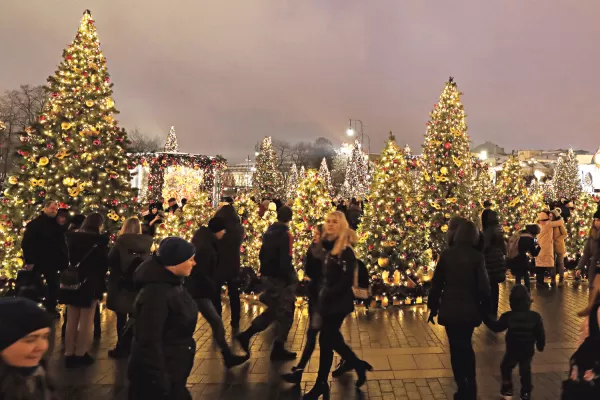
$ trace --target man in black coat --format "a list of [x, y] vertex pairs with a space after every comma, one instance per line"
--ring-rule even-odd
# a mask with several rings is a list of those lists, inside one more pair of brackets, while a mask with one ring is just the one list
[[253, 336], [265, 330], [273, 323], [277, 326], [276, 336], [271, 354], [271, 361], [288, 361], [296, 358], [296, 353], [285, 350], [284, 345], [293, 322], [295, 307], [295, 291], [298, 281], [297, 274], [292, 264], [292, 238], [289, 232], [289, 223], [292, 218], [292, 211], [288, 206], [283, 206], [277, 210], [277, 217], [278, 221], [271, 225], [263, 237], [263, 243], [259, 254], [261, 279], [264, 290], [260, 297], [261, 301], [267, 306], [267, 310], [253, 320], [249, 329], [236, 336], [242, 348], [249, 354], [250, 341]]
[[490, 282], [491, 296], [491, 313], [497, 317], [499, 297], [499, 284], [506, 280], [506, 259], [507, 249], [503, 231], [500, 225], [497, 212], [490, 209], [486, 215], [487, 217], [483, 234], [484, 240], [483, 252], [485, 257], [485, 264]]
[[225, 223], [223, 219], [219, 217], [214, 217], [209, 221], [208, 226], [203, 226], [193, 235], [192, 242], [196, 249], [196, 253], [195, 257], [196, 265], [190, 276], [186, 281], [186, 287], [196, 303], [199, 311], [207, 321], [211, 327], [214, 339], [220, 348], [223, 356], [225, 366], [228, 368], [241, 364], [248, 360], [248, 356], [237, 356], [232, 353], [225, 336], [225, 331], [222, 319], [214, 307], [213, 300], [219, 291], [213, 279], [217, 265], [217, 257], [216, 242], [222, 239], [226, 232]]
[[47, 201], [44, 205], [43, 212], [27, 224], [22, 242], [22, 248], [26, 269], [33, 270], [35, 275], [41, 280], [45, 279], [47, 288], [46, 297], [43, 304], [50, 314], [58, 315], [56, 309], [60, 284], [60, 272], [68, 266], [68, 260], [64, 230], [57, 222], [58, 205], [56, 201]]
[[193, 335], [196, 327], [198, 310], [194, 301], [184, 286], [184, 278], [190, 275], [194, 266], [195, 247], [183, 239], [169, 236], [161, 241], [157, 255], [143, 262], [136, 270], [134, 278], [137, 287], [141, 288], [134, 305], [133, 319], [134, 327], [134, 337], [128, 370], [128, 374], [130, 382], [129, 399], [169, 400], [191, 400], [191, 395], [186, 387], [187, 379], [193, 367], [196, 345]]

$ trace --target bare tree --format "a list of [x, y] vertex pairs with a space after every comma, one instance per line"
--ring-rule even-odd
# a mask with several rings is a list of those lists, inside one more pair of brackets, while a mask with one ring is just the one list
[[42, 110], [47, 98], [45, 88], [42, 86], [21, 85], [19, 89], [6, 91], [0, 98], [0, 120], [4, 122], [7, 128], [0, 132], [0, 144], [1, 148], [0, 153], [0, 178], [3, 179], [11, 170], [13, 166], [12, 157], [14, 151], [18, 144], [17, 137], [25, 134], [25, 129], [35, 123], [39, 114]]
[[128, 151], [132, 153], [153, 153], [161, 151], [161, 147], [160, 140], [157, 136], [151, 137], [144, 134], [136, 127], [129, 132], [128, 136], [132, 143], [129, 145]]

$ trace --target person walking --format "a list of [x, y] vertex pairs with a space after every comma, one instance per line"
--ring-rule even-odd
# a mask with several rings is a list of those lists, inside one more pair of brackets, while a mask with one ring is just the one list
[[296, 358], [296, 353], [287, 351], [284, 346], [293, 322], [296, 295], [295, 291], [298, 280], [296, 272], [292, 264], [292, 238], [289, 232], [289, 223], [292, 218], [292, 210], [286, 206], [282, 206], [277, 212], [277, 221], [270, 226], [263, 236], [263, 240], [259, 255], [261, 280], [264, 290], [259, 300], [267, 306], [266, 310], [252, 321], [251, 326], [245, 331], [235, 337], [246, 353], [250, 354], [250, 342], [253, 336], [267, 329], [271, 324], [275, 324], [276, 328], [275, 338], [270, 357], [272, 361], [288, 361]]
[[357, 263], [352, 247], [357, 240], [356, 233], [350, 229], [344, 213], [337, 211], [327, 214], [322, 243], [326, 253], [323, 263], [322, 275], [322, 287], [319, 294], [318, 304], [313, 316], [311, 323], [314, 329], [320, 329], [319, 343], [320, 347], [320, 359], [316, 383], [310, 391], [306, 393], [303, 399], [308, 400], [315, 400], [322, 396], [327, 399], [329, 395], [328, 377], [331, 369], [334, 351], [340, 355], [348, 366], [355, 370], [358, 378], [354, 385], [359, 389], [366, 381], [366, 372], [372, 370], [372, 366], [359, 358], [345, 342], [340, 330], [344, 320], [354, 309], [354, 295], [352, 291]]
[[297, 366], [293, 367], [291, 373], [283, 374], [282, 379], [289, 383], [298, 384], [300, 383], [303, 373], [314, 351], [316, 345], [318, 330], [312, 327], [310, 322], [315, 315], [315, 310], [318, 303], [319, 294], [322, 283], [322, 273], [323, 261], [326, 253], [321, 242], [323, 231], [323, 225], [316, 225], [313, 230], [313, 240], [306, 254], [304, 267], [305, 277], [309, 280], [308, 287], [308, 304], [309, 324], [306, 334], [306, 343], [300, 360]]
[[360, 208], [359, 204], [357, 200], [353, 198], [348, 209], [346, 213], [347, 220], [350, 228], [356, 231], [361, 221], [362, 216], [362, 212]]
[[192, 398], [186, 386], [187, 379], [193, 367], [196, 345], [193, 335], [196, 327], [198, 310], [194, 301], [184, 286], [184, 279], [190, 275], [195, 264], [195, 246], [179, 237], [167, 237], [159, 243], [158, 253], [142, 263], [135, 272], [134, 280], [140, 291], [134, 303], [134, 336], [128, 368], [128, 376], [130, 381], [129, 399], [160, 400], [188, 400]]
[[486, 318], [485, 323], [493, 332], [502, 332], [507, 330], [506, 339], [506, 351], [500, 367], [502, 379], [501, 394], [505, 399], [511, 399], [513, 394], [512, 371], [518, 363], [521, 380], [521, 391], [520, 396], [521, 400], [530, 400], [533, 388], [532, 383], [531, 365], [536, 346], [539, 352], [543, 352], [545, 345], [545, 335], [542, 317], [539, 313], [530, 310], [531, 302], [530, 294], [526, 287], [518, 284], [512, 288], [509, 299], [511, 310], [502, 314], [498, 320]]
[[69, 265], [77, 269], [80, 287], [76, 289], [68, 287], [60, 288], [60, 303], [67, 305], [67, 312], [68, 316], [65, 334], [65, 364], [67, 368], [90, 365], [94, 363], [94, 359], [88, 353], [93, 339], [94, 319], [97, 304], [103, 297], [105, 290], [105, 279], [108, 268], [108, 236], [101, 233], [103, 229], [104, 219], [100, 213], [93, 213], [86, 217], [79, 231], [67, 232], [67, 244], [69, 259]]
[[491, 295], [491, 313], [497, 317], [499, 300], [499, 284], [506, 280], [506, 257], [507, 251], [506, 244], [500, 224], [497, 212], [493, 210], [489, 210], [486, 214], [486, 222], [481, 224], [485, 227], [483, 232], [484, 242], [483, 252], [485, 259], [485, 265], [490, 283]]
[[48, 376], [46, 366], [43, 359], [49, 348], [49, 339], [53, 322], [52, 317], [34, 301], [23, 298], [10, 298], [6, 297], [0, 299], [0, 399], [7, 400], [26, 400], [30, 399], [51, 400], [57, 400], [56, 394]]
[[233, 331], [237, 333], [239, 330], [241, 308], [239, 290], [240, 286], [239, 277], [241, 266], [241, 246], [244, 236], [244, 229], [241, 224], [238, 216], [233, 205], [226, 203], [216, 212], [215, 216], [222, 218], [225, 223], [225, 235], [217, 242], [218, 262], [215, 277], [217, 288], [213, 302], [219, 315], [222, 315], [221, 287], [227, 285], [231, 316], [231, 326]]
[[[544, 287], [544, 280], [547, 269], [553, 274], [555, 264], [554, 243], [554, 228], [565, 224], [561, 218], [550, 222], [549, 211], [543, 211], [538, 214], [538, 223], [540, 226], [540, 232], [538, 235], [538, 243], [540, 247], [540, 251], [535, 259], [536, 271], [536, 283], [538, 288]], [[554, 273], [551, 279], [551, 285], [556, 287], [556, 277]]]
[[219, 217], [214, 217], [208, 222], [208, 226], [202, 226], [194, 235], [191, 241], [196, 250], [195, 259], [196, 265], [186, 283], [186, 287], [196, 304], [199, 311], [209, 324], [214, 338], [222, 353], [225, 366], [229, 368], [239, 365], [248, 360], [248, 356], [240, 356], [233, 354], [227, 342], [222, 319], [214, 307], [213, 300], [218, 290], [213, 279], [217, 266], [217, 253], [216, 246], [218, 240], [222, 240], [226, 232], [225, 221]]
[[536, 257], [540, 251], [540, 247], [537, 245], [536, 238], [540, 231], [538, 224], [529, 224], [519, 234], [517, 245], [517, 255], [512, 259], [508, 260], [508, 264], [515, 278], [516, 284], [521, 284], [522, 280], [526, 288], [530, 291], [530, 281], [529, 277], [530, 263], [530, 257]]
[[64, 229], [57, 223], [58, 203], [50, 199], [44, 205], [42, 213], [27, 224], [21, 245], [26, 269], [31, 270], [40, 282], [46, 281], [46, 294], [43, 303], [47, 311], [57, 318], [59, 314], [56, 309], [58, 302], [60, 283], [60, 272], [66, 269], [68, 263]]
[[133, 311], [133, 305], [137, 292], [133, 279], [136, 268], [150, 256], [153, 241], [152, 237], [142, 234], [142, 228], [140, 220], [136, 217], [131, 217], [125, 220], [118, 234], [115, 244], [108, 254], [109, 271], [107, 299], [107, 308], [115, 312], [116, 316], [117, 334], [118, 340], [115, 348], [107, 352], [110, 358], [127, 358], [130, 352], [132, 336], [131, 329], [125, 330], [128, 319]]
[[452, 246], [442, 252], [434, 274], [428, 300], [428, 307], [430, 311], [429, 322], [435, 323], [434, 318], [439, 315], [438, 320], [439, 324], [445, 327], [449, 343], [452, 368], [458, 390], [454, 399], [476, 400], [477, 396], [475, 356], [472, 346], [472, 338], [474, 329], [480, 325], [484, 315], [488, 314], [490, 309], [490, 286], [485, 265], [485, 256], [476, 248], [479, 241], [479, 231], [472, 221], [464, 221], [459, 227], [454, 237]]
[[598, 261], [600, 260], [600, 253], [599, 255], [600, 248], [599, 244], [600, 236], [600, 208], [593, 214], [593, 220], [583, 251], [583, 253], [579, 261], [577, 268], [576, 276], [579, 280], [587, 266], [587, 273], [590, 290], [594, 287], [594, 283], [597, 270]]
[[[564, 279], [565, 265], [565, 255], [566, 251], [565, 240], [568, 236], [564, 224], [563, 224], [553, 227], [554, 252], [555, 254], [555, 268], [553, 272], [553, 276], [559, 275], [559, 279], [558, 284], [562, 284]], [[556, 221], [561, 219], [561, 208], [556, 208], [550, 213], [551, 221]]]

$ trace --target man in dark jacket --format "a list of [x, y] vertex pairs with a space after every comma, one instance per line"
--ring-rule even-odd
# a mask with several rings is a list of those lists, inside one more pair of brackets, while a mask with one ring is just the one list
[[518, 254], [513, 258], [507, 260], [507, 264], [515, 277], [515, 283], [520, 284], [523, 279], [525, 287], [529, 290], [530, 286], [529, 272], [530, 268], [530, 257], [535, 257], [539, 254], [540, 248], [537, 243], [535, 238], [540, 231], [539, 225], [535, 224], [526, 225], [526, 228], [519, 233], [517, 245]]
[[168, 201], [168, 202], [169, 207], [167, 209], [167, 213], [174, 214], [175, 214], [179, 207], [175, 198], [170, 198]]
[[64, 229], [57, 223], [56, 218], [58, 211], [58, 205], [56, 201], [49, 201], [44, 204], [43, 212], [37, 217], [27, 224], [22, 242], [22, 249], [25, 260], [26, 269], [33, 270], [35, 275], [41, 280], [45, 279], [47, 288], [46, 297], [44, 301], [44, 305], [47, 311], [55, 316], [59, 315], [56, 310], [60, 284], [60, 272], [67, 267], [68, 261]]
[[267, 306], [267, 310], [254, 319], [249, 329], [236, 336], [243, 349], [249, 354], [250, 341], [253, 336], [267, 329], [272, 323], [276, 324], [277, 329], [275, 341], [271, 354], [271, 361], [284, 361], [296, 359], [296, 353], [285, 350], [284, 345], [293, 322], [295, 307], [295, 289], [298, 281], [297, 274], [292, 264], [292, 238], [289, 232], [289, 223], [292, 218], [292, 210], [286, 206], [282, 206], [277, 212], [278, 221], [271, 225], [263, 237], [263, 243], [259, 254], [261, 279], [264, 290], [260, 297], [261, 301]]
[[193, 235], [192, 242], [196, 249], [196, 253], [195, 257], [196, 265], [190, 276], [186, 281], [186, 286], [190, 294], [196, 303], [199, 311], [207, 321], [211, 327], [214, 339], [220, 348], [223, 356], [225, 366], [228, 368], [239, 365], [248, 360], [248, 356], [237, 356], [232, 353], [225, 337], [225, 331], [221, 317], [217, 312], [212, 301], [219, 291], [213, 280], [217, 264], [217, 257], [216, 242], [222, 239], [226, 232], [225, 223], [223, 219], [219, 217], [214, 217], [209, 221], [208, 226], [203, 226]]
[[358, 202], [356, 199], [352, 199], [349, 207], [346, 213], [346, 217], [348, 222], [351, 229], [357, 230], [359, 225], [361, 221], [362, 213]]
[[484, 239], [484, 245], [483, 250], [485, 258], [485, 264], [490, 282], [491, 296], [491, 313], [496, 316], [498, 311], [499, 293], [499, 284], [506, 280], [506, 259], [507, 250], [503, 232], [499, 222], [497, 211], [490, 210], [487, 214], [487, 222], [483, 233]]
[[501, 395], [507, 398], [512, 395], [512, 370], [518, 363], [521, 380], [521, 399], [530, 399], [532, 388], [531, 364], [535, 351], [535, 346], [541, 353], [545, 346], [545, 335], [542, 317], [536, 312], [530, 310], [531, 301], [529, 291], [523, 285], [515, 285], [512, 289], [510, 295], [510, 302], [511, 310], [503, 314], [497, 321], [493, 319], [486, 319], [485, 324], [495, 332], [501, 332], [507, 330], [506, 339], [506, 351], [501, 366], [502, 382]]
[[190, 243], [178, 237], [168, 237], [161, 241], [157, 255], [143, 262], [136, 270], [135, 277], [136, 287], [142, 287], [134, 305], [134, 338], [128, 371], [130, 383], [129, 399], [172, 400], [191, 400], [191, 396], [186, 387], [187, 379], [193, 367], [196, 345], [193, 335], [196, 327], [198, 310], [195, 303], [183, 284], [184, 278], [190, 275], [194, 265], [195, 247]]
[[239, 218], [235, 209], [231, 204], [225, 204], [214, 215], [224, 219], [226, 230], [224, 237], [217, 242], [217, 247], [218, 259], [216, 272], [214, 276], [216, 285], [218, 290], [214, 299], [215, 310], [222, 316], [221, 292], [220, 288], [226, 285], [228, 289], [231, 317], [231, 326], [233, 331], [237, 333], [239, 329], [239, 325], [241, 309], [239, 294], [239, 289], [240, 285], [239, 278], [241, 264], [240, 260], [241, 254], [241, 246], [244, 236], [244, 229], [240, 222]]

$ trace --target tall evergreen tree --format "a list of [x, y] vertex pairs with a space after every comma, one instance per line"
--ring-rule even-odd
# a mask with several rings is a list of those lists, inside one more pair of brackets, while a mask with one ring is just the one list
[[551, 199], [556, 201], [564, 199], [574, 200], [578, 198], [582, 191], [582, 185], [578, 167], [578, 162], [575, 154], [573, 150], [570, 148], [566, 155], [560, 157], [557, 163], [552, 181], [552, 192]]
[[189, 241], [190, 241], [197, 230], [202, 226], [207, 225], [209, 220], [211, 219], [215, 212], [214, 208], [211, 202], [209, 194], [205, 192], [197, 192], [195, 196], [189, 199], [187, 203], [183, 208], [181, 226], [181, 237]]
[[297, 167], [295, 163], [291, 167], [290, 171], [287, 184], [287, 188], [286, 192], [287, 196], [287, 199], [294, 199], [299, 182], [299, 175]]
[[253, 185], [258, 192], [261, 198], [273, 198], [277, 197], [282, 189], [282, 182], [281, 175], [277, 167], [277, 157], [273, 147], [271, 137], [265, 137], [261, 143], [258, 156], [256, 158], [256, 170], [253, 175]]
[[333, 196], [333, 187], [331, 181], [331, 177], [329, 169], [327, 163], [325, 156], [322, 160], [319, 170], [318, 175], [321, 178], [325, 184], [329, 194]]
[[165, 143], [164, 150], [166, 152], [174, 152], [174, 153], [178, 152], [178, 143], [176, 134], [174, 126], [173, 125], [170, 129], [167, 139]]
[[582, 192], [574, 202], [575, 209], [572, 212], [565, 226], [567, 231], [567, 236], [565, 243], [567, 252], [566, 257], [570, 260], [574, 261], [578, 259], [583, 252], [593, 221], [593, 216], [598, 208], [598, 197], [590, 194]]
[[445, 86], [438, 101], [430, 115], [430, 120], [427, 124], [427, 130], [423, 147], [423, 168], [422, 177], [423, 209], [430, 222], [430, 236], [433, 248], [438, 253], [445, 244], [449, 219], [455, 215], [469, 216], [476, 205], [469, 195], [472, 179], [470, 145], [465, 118], [465, 113], [456, 84], [451, 76]]
[[495, 198], [495, 189], [489, 171], [489, 165], [477, 159], [474, 159], [472, 164], [473, 168], [473, 178], [471, 191], [473, 201], [474, 199], [475, 205], [471, 218], [475, 221], [479, 221], [481, 213], [483, 210], [483, 203], [487, 200], [492, 202]]
[[367, 155], [362, 151], [362, 147], [358, 139], [354, 144], [346, 169], [346, 180], [348, 183], [349, 190], [348, 197], [365, 198], [369, 189], [369, 164]]
[[262, 236], [263, 232], [261, 219], [259, 215], [258, 204], [252, 199], [250, 194], [243, 194], [236, 199], [235, 206], [241, 221], [245, 234], [241, 248], [241, 265], [244, 267], [252, 267], [257, 273], [259, 269], [259, 253], [262, 240]]

